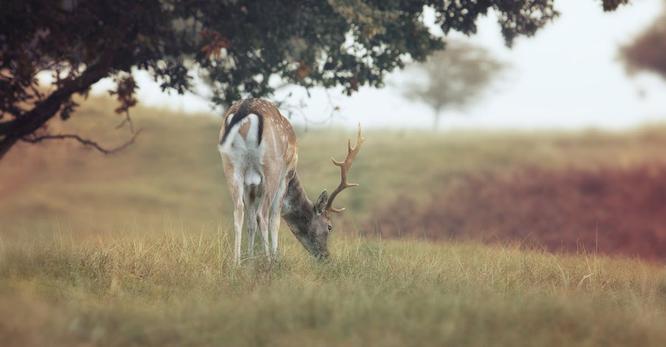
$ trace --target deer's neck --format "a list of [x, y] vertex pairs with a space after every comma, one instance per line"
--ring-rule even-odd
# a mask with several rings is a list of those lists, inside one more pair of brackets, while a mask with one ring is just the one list
[[282, 205], [282, 216], [292, 231], [299, 240], [303, 237], [308, 237], [308, 228], [314, 216], [314, 208], [313, 204], [308, 198], [301, 184], [298, 176], [296, 172], [294, 172], [293, 176], [289, 181], [286, 190]]

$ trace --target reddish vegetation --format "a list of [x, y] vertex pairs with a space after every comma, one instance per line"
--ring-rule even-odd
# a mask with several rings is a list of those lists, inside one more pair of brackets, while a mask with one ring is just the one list
[[542, 247], [554, 251], [582, 251], [638, 256], [650, 259], [666, 260], [666, 167], [645, 167], [629, 169], [601, 169], [593, 171], [562, 171], [556, 172], [532, 169], [502, 177], [486, 175], [453, 179], [445, 190], [433, 195], [433, 203], [425, 208], [417, 208], [412, 200], [402, 199], [377, 214], [373, 219], [376, 223], [375, 232], [387, 237], [413, 236], [434, 239], [468, 239], [489, 242], [514, 242], [533, 247]]

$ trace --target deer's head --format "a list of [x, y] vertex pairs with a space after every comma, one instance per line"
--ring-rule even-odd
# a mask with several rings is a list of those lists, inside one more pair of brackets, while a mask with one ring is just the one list
[[298, 238], [306, 249], [314, 256], [318, 258], [327, 258], [329, 254], [327, 244], [328, 238], [334, 229], [331, 220], [332, 214], [338, 214], [343, 212], [345, 208], [336, 208], [332, 206], [333, 202], [340, 192], [348, 188], [358, 186], [358, 184], [347, 182], [347, 175], [352, 166], [353, 161], [358, 153], [362, 144], [365, 140], [361, 134], [361, 129], [359, 125], [356, 143], [353, 147], [349, 139], [346, 158], [342, 161], [337, 161], [333, 158], [331, 158], [334, 165], [340, 168], [340, 172], [341, 180], [338, 186], [330, 195], [324, 190], [313, 205], [313, 215], [306, 227], [307, 233], [301, 237]]

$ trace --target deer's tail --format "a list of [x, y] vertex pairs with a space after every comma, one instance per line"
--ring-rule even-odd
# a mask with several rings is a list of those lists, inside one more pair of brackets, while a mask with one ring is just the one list
[[256, 115], [258, 120], [257, 135], [257, 146], [261, 143], [263, 133], [264, 121], [264, 116], [255, 111], [253, 111], [251, 107], [252, 99], [244, 99], [241, 103], [236, 113], [232, 116], [230, 121], [225, 125], [224, 133], [220, 141], [219, 146], [225, 147], [226, 142], [229, 138], [233, 138], [238, 133], [240, 126], [242, 120], [246, 118], [250, 115]]

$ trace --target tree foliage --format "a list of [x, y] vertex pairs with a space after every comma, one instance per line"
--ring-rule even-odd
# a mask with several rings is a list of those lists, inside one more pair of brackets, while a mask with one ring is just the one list
[[662, 14], [643, 32], [630, 44], [621, 48], [621, 56], [629, 72], [632, 73], [640, 71], [646, 71], [655, 73], [666, 80], [666, 7], [665, 7]]
[[[213, 102], [224, 104], [245, 95], [262, 96], [272, 93], [270, 80], [277, 79], [303, 86], [341, 86], [350, 94], [362, 85], [381, 86], [385, 75], [411, 59], [422, 60], [432, 52], [442, 48], [442, 39], [431, 33], [422, 21], [424, 6], [432, 7], [437, 15], [437, 24], [446, 33], [456, 31], [468, 34], [475, 33], [477, 19], [492, 10], [497, 14], [502, 33], [509, 45], [519, 35], [529, 36], [558, 15], [551, 0], [327, 0], [53, 0], [3, 0], [0, 6], [0, 159], [18, 140], [37, 140], [36, 136], [53, 117], [68, 118], [77, 106], [71, 98], [77, 94], [85, 95], [93, 84], [105, 77], [114, 77], [118, 84], [115, 92], [121, 104], [119, 112], [126, 112], [133, 102], [132, 71], [146, 70], [167, 90], [182, 93], [190, 89], [193, 74], [201, 74], [209, 83], [214, 93]], [[51, 74], [54, 80], [48, 89], [38, 86], [37, 77], [41, 72]], [[614, 4], [627, 0], [604, 0], [604, 8], [613, 9]]]
[[476, 99], [480, 98], [482, 94], [503, 69], [504, 65], [493, 57], [487, 50], [461, 41], [450, 41], [444, 50], [433, 53], [425, 62], [415, 64], [414, 69], [425, 78], [407, 84], [404, 90], [405, 96], [411, 100], [418, 100], [433, 108], [435, 119], [435, 129], [438, 125], [443, 109], [463, 109]]

